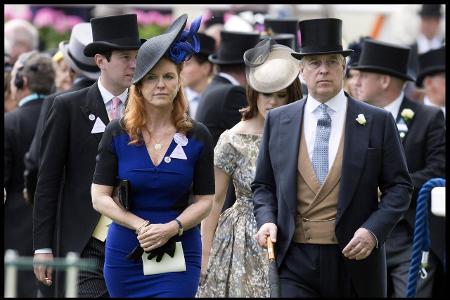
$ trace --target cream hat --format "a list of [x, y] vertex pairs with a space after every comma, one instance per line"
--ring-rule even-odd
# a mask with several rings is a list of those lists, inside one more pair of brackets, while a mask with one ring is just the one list
[[273, 93], [288, 87], [299, 76], [300, 70], [300, 61], [294, 58], [291, 54], [294, 50], [284, 45], [276, 44], [274, 40], [270, 38], [268, 38], [258, 43], [254, 48], [247, 50], [244, 54], [244, 60], [246, 64], [246, 71], [247, 83], [255, 90], [261, 93]]

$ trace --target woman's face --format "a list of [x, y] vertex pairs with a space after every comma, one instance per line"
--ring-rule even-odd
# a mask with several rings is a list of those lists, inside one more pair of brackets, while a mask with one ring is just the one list
[[180, 85], [178, 70], [176, 65], [168, 59], [163, 58], [142, 78], [142, 85], [140, 89], [143, 96], [150, 105], [158, 107], [162, 107], [173, 104], [174, 99], [178, 92]]
[[272, 93], [258, 93], [257, 103], [258, 113], [265, 119], [267, 112], [271, 109], [284, 105], [288, 102], [288, 94], [287, 89], [282, 89], [282, 90]]

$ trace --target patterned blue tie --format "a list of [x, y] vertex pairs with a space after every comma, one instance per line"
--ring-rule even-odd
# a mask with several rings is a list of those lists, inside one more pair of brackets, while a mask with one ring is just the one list
[[327, 175], [328, 171], [328, 163], [329, 141], [331, 130], [331, 119], [327, 111], [327, 105], [321, 104], [319, 108], [321, 114], [317, 122], [316, 134], [313, 153], [312, 160], [313, 167], [315, 171], [317, 178], [321, 185], [323, 184]]

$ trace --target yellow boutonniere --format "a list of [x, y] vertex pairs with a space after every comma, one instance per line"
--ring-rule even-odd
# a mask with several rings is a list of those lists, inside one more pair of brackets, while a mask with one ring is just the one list
[[414, 111], [408, 108], [406, 108], [402, 110], [401, 115], [405, 121], [409, 121], [409, 120], [413, 119], [415, 113], [414, 112]]
[[356, 120], [359, 124], [364, 125], [366, 124], [366, 120], [364, 114], [359, 114], [357, 118], [356, 119]]

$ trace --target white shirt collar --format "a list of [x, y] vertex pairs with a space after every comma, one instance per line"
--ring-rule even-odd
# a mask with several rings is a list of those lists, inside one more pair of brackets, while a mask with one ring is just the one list
[[393, 116], [395, 120], [397, 119], [397, 115], [398, 115], [401, 104], [404, 97], [404, 92], [402, 91], [397, 99], [384, 107], [384, 109], [390, 112]]
[[[330, 109], [330, 112], [334, 113], [345, 109], [346, 107], [347, 97], [346, 97], [343, 89], [341, 89], [339, 93], [325, 103]], [[322, 105], [322, 103], [318, 101], [310, 94], [308, 94], [306, 103], [306, 107], [307, 111], [312, 113], [312, 112], [316, 110], [321, 103]]]
[[196, 97], [200, 97], [201, 94], [192, 89], [188, 87], [185, 87], [184, 91], [185, 91], [187, 99], [190, 101], [196, 98]]
[[431, 102], [428, 96], [425, 96], [424, 99], [423, 103], [426, 105], [433, 106], [438, 108], [442, 110], [444, 114], [445, 117], [445, 106], [442, 107], [435, 104]]
[[430, 40], [424, 35], [423, 34], [419, 34], [417, 38], [418, 53], [421, 54], [426, 52], [430, 50], [439, 48], [442, 44], [443, 37], [442, 37], [440, 33], [439, 33]]
[[234, 85], [240, 85], [240, 84], [234, 77], [227, 73], [219, 72], [218, 75], [219, 76], [223, 77], [227, 79]]
[[[102, 85], [101, 80], [101, 76], [98, 81], [98, 86], [102, 97], [105, 104], [112, 100], [115, 96], [111, 93]], [[127, 98], [128, 92], [129, 89], [127, 87], [120, 95], [116, 96], [121, 100], [122, 104], [124, 104]]]

